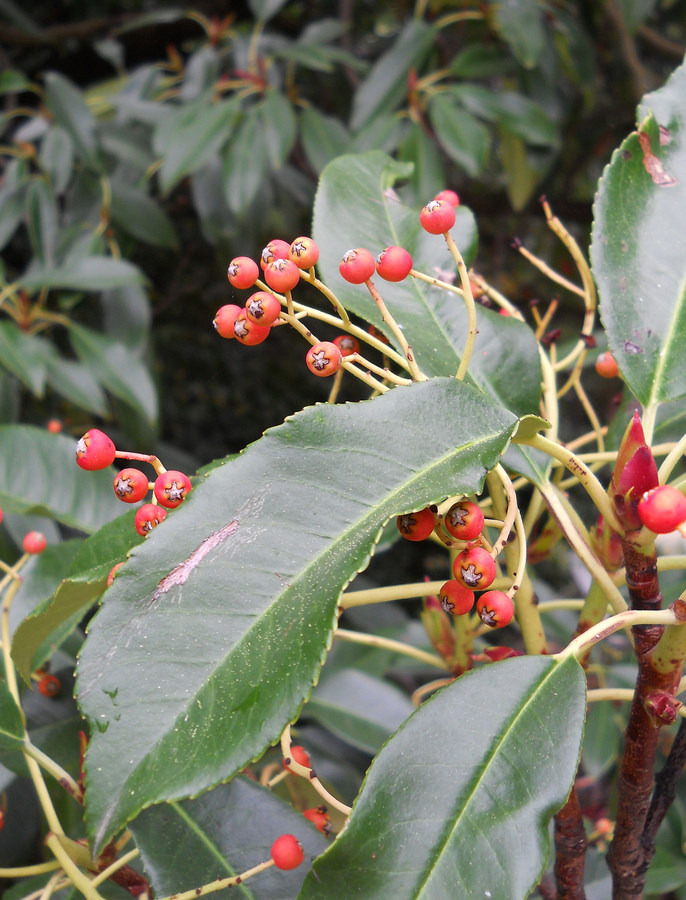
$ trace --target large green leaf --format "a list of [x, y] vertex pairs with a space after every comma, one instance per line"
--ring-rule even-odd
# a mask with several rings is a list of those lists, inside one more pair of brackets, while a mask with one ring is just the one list
[[642, 404], [648, 407], [686, 396], [686, 368], [683, 364], [683, 349], [686, 338], [686, 66], [680, 66], [662, 89], [646, 96], [639, 110], [639, 133], [633, 132], [615, 153], [602, 178], [595, 204], [591, 258], [600, 296], [600, 311], [610, 346], [626, 382]]
[[0, 326], [0, 364], [16, 376], [37, 396], [42, 396], [46, 377], [46, 348], [51, 346], [41, 338], [27, 334], [11, 321], [1, 321]]
[[224, 149], [222, 155], [222, 176], [224, 196], [229, 210], [235, 214], [243, 213], [255, 197], [269, 169], [269, 160], [267, 149], [262, 140], [263, 117], [260, 106], [253, 106], [246, 111], [242, 120], [236, 129], [229, 144]]
[[92, 169], [99, 171], [103, 168], [98, 155], [96, 132], [96, 123], [86, 103], [82, 92], [67, 78], [56, 72], [49, 72], [45, 77], [45, 96], [46, 104], [56, 123], [68, 133], [80, 158]]
[[120, 572], [92, 624], [79, 662], [78, 691], [81, 707], [94, 729], [88, 753], [87, 822], [98, 847], [142, 808], [158, 801], [191, 795], [232, 776], [277, 739], [286, 723], [295, 719], [318, 674], [335, 626], [340, 591], [368, 562], [385, 520], [457, 492], [469, 494], [481, 489], [485, 471], [496, 463], [515, 427], [515, 416], [451, 377], [397, 388], [371, 401], [354, 404], [313, 406], [270, 431], [237, 458], [211, 471], [184, 504], [155, 529]]
[[29, 187], [26, 199], [26, 209], [29, 238], [33, 252], [41, 266], [50, 267], [54, 262], [54, 256], [58, 230], [58, 217], [56, 199], [52, 189], [43, 179], [32, 182]]
[[400, 729], [373, 762], [345, 830], [330, 849], [315, 862], [298, 900], [321, 900], [331, 897], [336, 885], [345, 883], [347, 900], [447, 900], [488, 897], [500, 900], [522, 900], [536, 886], [549, 850], [548, 822], [565, 800], [576, 774], [585, 712], [585, 678], [574, 658], [562, 664], [543, 657], [524, 657], [486, 666], [465, 675], [433, 696]]
[[540, 0], [488, 0], [488, 10], [496, 30], [511, 49], [521, 64], [527, 68], [535, 68], [544, 49], [546, 38], [544, 23], [544, 8]]
[[24, 738], [24, 727], [21, 712], [14, 699], [4, 679], [0, 679], [0, 750], [16, 750], [21, 748]]
[[53, 435], [43, 429], [30, 426], [6, 425], [0, 427], [0, 506], [6, 512], [49, 516], [84, 532], [94, 531], [121, 513], [121, 504], [114, 495], [112, 488], [113, 469], [86, 473], [77, 466], [75, 460], [75, 442], [62, 435]]
[[490, 139], [488, 131], [474, 116], [459, 105], [454, 98], [447, 94], [437, 94], [432, 97], [428, 109], [429, 119], [444, 150], [469, 176], [474, 178], [480, 175], [486, 163], [490, 147]]
[[173, 224], [161, 206], [142, 190], [126, 183], [122, 178], [112, 180], [112, 199], [111, 210], [113, 219], [127, 232], [145, 243], [169, 249], [178, 249], [178, 241]]
[[[419, 224], [419, 211], [403, 206], [391, 188], [396, 180], [407, 175], [407, 166], [395, 162], [379, 150], [362, 154], [342, 156], [330, 163], [322, 174], [315, 202], [313, 235], [320, 249], [319, 265], [325, 282], [333, 289], [346, 308], [389, 333], [366, 287], [347, 284], [337, 270], [346, 249], [366, 246], [375, 256], [387, 245], [401, 245], [411, 253], [416, 270], [447, 280], [454, 280], [455, 266], [442, 237], [427, 234]], [[458, 295], [409, 277], [396, 285], [377, 279], [376, 284], [389, 310], [402, 328], [419, 365], [426, 374], [447, 375], [456, 373], [464, 348], [468, 325], [464, 303]], [[470, 377], [483, 391], [521, 415], [537, 411], [540, 393], [540, 375], [538, 351], [531, 330], [522, 323], [478, 307], [477, 326], [479, 331], [469, 369]], [[473, 257], [476, 235], [472, 213], [458, 206], [456, 223], [451, 233], [466, 260]]]
[[19, 280], [19, 284], [28, 290], [66, 288], [75, 290], [96, 291], [138, 284], [143, 281], [143, 274], [134, 264], [122, 259], [116, 259], [106, 256], [92, 255], [75, 260], [58, 268], [42, 268], [30, 271]]
[[[130, 825], [145, 868], [157, 896], [164, 896], [198, 887], [213, 879], [232, 877], [268, 859], [272, 842], [282, 833], [292, 833], [302, 843], [306, 861], [322, 853], [327, 845], [326, 838], [312, 827], [302, 815], [271, 792], [247, 778], [240, 777], [194, 800], [155, 806], [144, 812]], [[306, 869], [304, 865], [289, 872], [272, 868], [237, 886], [215, 894], [218, 900], [229, 900], [236, 897], [246, 900], [294, 900], [304, 880]]]

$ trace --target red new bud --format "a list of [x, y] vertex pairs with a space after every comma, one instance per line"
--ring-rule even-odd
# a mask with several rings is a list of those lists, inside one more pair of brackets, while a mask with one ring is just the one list
[[614, 503], [618, 518], [627, 530], [636, 530], [643, 526], [637, 510], [638, 503], [645, 492], [650, 490], [658, 485], [658, 477], [657, 468], [651, 451], [646, 442], [639, 414], [635, 412], [621, 442], [613, 474], [609, 493]]
[[668, 725], [673, 723], [676, 720], [679, 710], [683, 704], [673, 695], [665, 691], [655, 690], [646, 695], [644, 699], [644, 705], [647, 713], [656, 726]]

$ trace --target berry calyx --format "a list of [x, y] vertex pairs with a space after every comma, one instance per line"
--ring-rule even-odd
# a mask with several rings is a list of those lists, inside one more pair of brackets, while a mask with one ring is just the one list
[[276, 867], [283, 870], [288, 870], [293, 869], [300, 865], [304, 859], [304, 852], [302, 846], [294, 836], [289, 834], [283, 834], [272, 843], [271, 852], [271, 857]]
[[46, 697], [52, 698], [58, 695], [61, 689], [61, 682], [57, 676], [49, 674], [45, 674], [37, 681], [37, 689], [39, 693]]
[[137, 468], [125, 468], [115, 478], [113, 484], [114, 491], [117, 497], [124, 502], [129, 503], [134, 503], [143, 499], [146, 495], [149, 489], [149, 484], [147, 476]]
[[91, 471], [107, 468], [115, 460], [116, 448], [111, 439], [103, 432], [98, 429], [91, 429], [80, 438], [76, 445], [76, 462], [83, 469]]
[[339, 271], [342, 277], [351, 284], [362, 284], [371, 278], [375, 271], [376, 267], [376, 263], [371, 252], [364, 248], [357, 248], [346, 251], [339, 265]]
[[403, 538], [412, 541], [422, 541], [429, 537], [435, 526], [435, 515], [433, 511], [430, 507], [426, 507], [419, 511], [398, 516], [396, 521], [398, 530]]
[[183, 501], [192, 488], [190, 480], [186, 474], [177, 470], [168, 470], [157, 477], [155, 481], [153, 490], [159, 504], [164, 507], [170, 509], [178, 507]]
[[147, 503], [140, 507], [136, 512], [134, 520], [135, 527], [138, 533], [143, 536], [147, 536], [167, 515], [166, 511], [157, 504]]
[[277, 297], [273, 294], [263, 291], [259, 291], [252, 294], [245, 303], [245, 314], [248, 319], [255, 324], [263, 326], [269, 326], [275, 322], [281, 311], [281, 305]]
[[234, 335], [239, 342], [247, 346], [254, 346], [264, 341], [268, 337], [270, 330], [270, 326], [259, 325], [250, 320], [247, 316], [246, 311], [242, 308], [234, 323]]
[[598, 356], [595, 362], [595, 367], [596, 371], [600, 376], [608, 379], [616, 377], [619, 373], [618, 365], [614, 357], [610, 351], [605, 351]]
[[474, 547], [464, 550], [456, 556], [453, 565], [453, 571], [454, 577], [470, 590], [482, 590], [490, 586], [496, 577], [496, 566], [494, 560], [488, 551], [481, 547]]
[[259, 269], [257, 263], [249, 257], [241, 256], [233, 259], [227, 269], [227, 277], [232, 286], [241, 289], [249, 288], [254, 285], [259, 275]]
[[452, 505], [445, 515], [444, 522], [446, 530], [453, 536], [461, 540], [470, 541], [474, 539], [482, 532], [484, 524], [484, 515], [479, 506], [471, 501], [463, 500]]
[[264, 269], [264, 277], [266, 282], [272, 289], [281, 293], [292, 290], [298, 283], [300, 279], [300, 270], [294, 261], [289, 259], [277, 258], [270, 262]]
[[339, 349], [343, 357], [349, 356], [360, 352], [360, 345], [357, 339], [351, 335], [343, 334], [336, 337], [333, 342]]
[[315, 343], [308, 351], [306, 355], [306, 363], [311, 372], [320, 377], [326, 377], [334, 374], [340, 368], [342, 360], [342, 353], [336, 344], [328, 341]]
[[283, 259], [289, 258], [290, 244], [281, 239], [272, 239], [263, 249], [260, 258], [260, 267], [264, 270], [274, 260], [278, 258]]
[[376, 270], [379, 276], [390, 282], [399, 282], [406, 278], [412, 268], [412, 258], [408, 251], [401, 247], [397, 246], [391, 246], [384, 249], [377, 258], [376, 266]]
[[297, 238], [291, 243], [289, 251], [289, 258], [301, 269], [308, 269], [315, 265], [319, 257], [319, 248], [312, 238], [306, 236], [302, 236]]
[[452, 615], [463, 615], [471, 611], [474, 604], [475, 597], [474, 592], [463, 586], [463, 584], [455, 579], [451, 579], [443, 584], [439, 592], [439, 601], [444, 611]]
[[217, 332], [224, 338], [231, 339], [236, 337], [234, 327], [236, 320], [243, 310], [243, 308], [235, 304], [226, 304], [219, 309], [214, 317], [213, 324]]
[[669, 485], [661, 485], [644, 493], [638, 504], [638, 515], [643, 525], [655, 533], [660, 534], [670, 533], [686, 521], [686, 497], [677, 489]]
[[437, 194], [434, 198], [434, 200], [439, 200], [444, 201], [450, 204], [454, 207], [460, 206], [460, 201], [459, 197], [457, 193], [449, 189], [444, 189]]
[[43, 552], [47, 546], [47, 539], [41, 532], [35, 531], [31, 531], [24, 536], [23, 543], [23, 548], [26, 553], [34, 555], [37, 555]]
[[507, 594], [498, 590], [492, 590], [484, 593], [477, 599], [476, 611], [482, 622], [492, 628], [502, 628], [509, 624], [514, 616], [514, 604], [512, 598]]
[[455, 209], [453, 205], [444, 200], [431, 200], [421, 211], [419, 216], [421, 225], [424, 230], [431, 234], [443, 234], [449, 231], [453, 227], [456, 218]]
[[327, 836], [331, 835], [332, 829], [332, 825], [326, 805], [321, 805], [315, 808], [307, 809], [303, 811], [303, 816], [314, 824], [318, 830]]
[[290, 768], [289, 764], [292, 760], [304, 767], [311, 769], [311, 759], [306, 749], [300, 745], [291, 745], [290, 750], [290, 757], [283, 759], [282, 764], [284, 768], [295, 774], [293, 769]]

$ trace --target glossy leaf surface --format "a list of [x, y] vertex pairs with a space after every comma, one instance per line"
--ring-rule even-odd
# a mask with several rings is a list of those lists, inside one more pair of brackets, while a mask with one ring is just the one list
[[253, 900], [294, 900], [303, 882], [310, 859], [322, 853], [328, 845], [325, 837], [310, 825], [304, 817], [264, 787], [244, 777], [238, 777], [230, 784], [220, 786], [196, 799], [156, 806], [145, 811], [132, 823], [131, 830], [141, 852], [142, 862], [158, 897], [200, 886], [213, 879], [232, 877], [269, 858], [272, 843], [280, 834], [291, 833], [300, 841], [305, 852], [305, 861], [299, 868], [289, 872], [271, 868], [240, 885], [216, 893], [217, 900], [228, 900], [235, 897]]
[[298, 900], [323, 900], [330, 897], [335, 885], [344, 882], [349, 900], [453, 900], [457, 897], [492, 897], [501, 900], [523, 900], [537, 883], [548, 856], [548, 822], [565, 799], [576, 774], [585, 710], [585, 678], [575, 659], [559, 664], [549, 658], [523, 657], [485, 666], [464, 675], [426, 701], [383, 748], [369, 770], [345, 831], [314, 865]]
[[97, 846], [146, 805], [191, 795], [230, 777], [277, 739], [286, 723], [294, 719], [316, 679], [333, 632], [340, 593], [353, 576], [366, 565], [385, 520], [435, 501], [449, 492], [470, 494], [479, 490], [486, 470], [496, 463], [517, 423], [512, 413], [490, 404], [479, 392], [453, 379], [433, 379], [357, 404], [311, 406], [270, 431], [237, 458], [211, 471], [185, 502], [136, 549], [108, 592], [107, 601], [92, 622], [79, 664], [78, 691], [81, 707], [94, 729], [87, 757], [87, 822]]
[[632, 133], [615, 153], [601, 181], [596, 201], [591, 257], [600, 296], [600, 310], [610, 348], [629, 387], [645, 407], [686, 396], [686, 368], [683, 364], [683, 349], [686, 338], [686, 124], [686, 66], [680, 66], [662, 89], [646, 96], [639, 110], [639, 131]]
[[[349, 310], [377, 326], [391, 337], [365, 285], [350, 285], [339, 275], [338, 266], [347, 249], [365, 246], [375, 256], [388, 245], [401, 245], [410, 252], [415, 268], [428, 275], [452, 282], [456, 268], [442, 236], [428, 235], [419, 225], [419, 209], [413, 210], [403, 205], [393, 190], [395, 181], [408, 175], [408, 165], [398, 164], [381, 151], [338, 157], [323, 172], [315, 201], [313, 235], [320, 249], [320, 267], [324, 280]], [[455, 375], [463, 352], [468, 326], [464, 302], [459, 295], [412, 278], [392, 284], [376, 276], [373, 280], [386, 305], [402, 329], [424, 374]], [[479, 307], [477, 311], [477, 336], [468, 374], [489, 396], [520, 415], [537, 412], [540, 389], [539, 356], [531, 330], [522, 323]], [[476, 233], [472, 212], [463, 207], [458, 207], [456, 224], [450, 231], [467, 263], [474, 257]]]

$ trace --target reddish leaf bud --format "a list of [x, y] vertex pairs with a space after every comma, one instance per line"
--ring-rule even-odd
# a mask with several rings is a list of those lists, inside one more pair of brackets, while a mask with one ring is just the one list
[[639, 413], [635, 412], [621, 442], [610, 486], [609, 493], [614, 503], [618, 518], [627, 530], [638, 530], [643, 524], [637, 512], [638, 503], [645, 492], [650, 490], [658, 485], [658, 472], [652, 453], [646, 442]]

